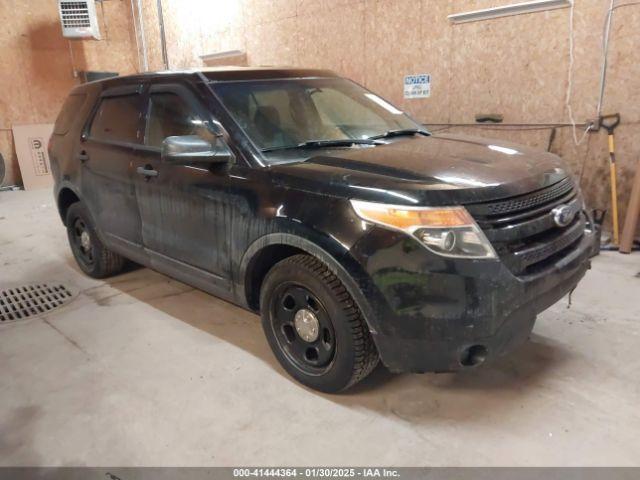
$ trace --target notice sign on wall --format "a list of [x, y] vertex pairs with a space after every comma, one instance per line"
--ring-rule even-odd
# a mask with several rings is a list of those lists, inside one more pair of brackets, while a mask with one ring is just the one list
[[404, 98], [425, 98], [430, 97], [431, 85], [431, 74], [417, 74], [415, 75], [408, 75], [404, 77]]
[[13, 131], [15, 147], [23, 183], [26, 190], [50, 187], [53, 182], [47, 148], [48, 141], [52, 131], [53, 125], [49, 124], [37, 124], [35, 125], [13, 125]]

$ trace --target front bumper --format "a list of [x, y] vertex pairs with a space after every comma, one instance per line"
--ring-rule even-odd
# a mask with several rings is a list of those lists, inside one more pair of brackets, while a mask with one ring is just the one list
[[[444, 259], [427, 253], [411, 239], [388, 241], [388, 248], [376, 250], [380, 242], [366, 240], [354, 251], [366, 260], [367, 271], [374, 284], [365, 292], [375, 316], [372, 333], [382, 361], [388, 369], [394, 372], [437, 372], [454, 371], [482, 360], [503, 355], [527, 339], [533, 327], [536, 315], [551, 306], [574, 288], [590, 266], [589, 257], [595, 236], [587, 231], [577, 246], [542, 272], [528, 277], [516, 277], [501, 261]], [[392, 266], [389, 258], [395, 258], [396, 264]], [[470, 358], [470, 353], [476, 355], [483, 358]]]

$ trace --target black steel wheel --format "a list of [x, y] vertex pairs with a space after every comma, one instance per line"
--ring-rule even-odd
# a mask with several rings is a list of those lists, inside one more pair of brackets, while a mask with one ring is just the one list
[[104, 278], [119, 273], [123, 268], [125, 261], [124, 257], [108, 249], [100, 240], [92, 223], [91, 218], [81, 201], [71, 205], [67, 211], [66, 224], [69, 243], [76, 262], [83, 272], [94, 278]]
[[85, 221], [80, 217], [76, 217], [71, 228], [72, 233], [71, 236], [71, 240], [78, 260], [83, 262], [89, 269], [94, 265], [94, 247], [91, 242], [91, 237]]
[[271, 326], [280, 348], [287, 356], [291, 363], [304, 372], [310, 375], [320, 375], [330, 367], [335, 355], [336, 341], [334, 330], [328, 313], [318, 298], [306, 287], [292, 283], [285, 283], [278, 286], [271, 299], [270, 306]]
[[309, 255], [296, 255], [280, 261], [269, 271], [262, 285], [260, 299], [262, 323], [265, 334], [277, 359], [289, 374], [305, 385], [324, 392], [337, 392], [345, 389], [365, 378], [378, 363], [378, 354], [367, 325], [357, 305], [342, 282], [323, 262]]

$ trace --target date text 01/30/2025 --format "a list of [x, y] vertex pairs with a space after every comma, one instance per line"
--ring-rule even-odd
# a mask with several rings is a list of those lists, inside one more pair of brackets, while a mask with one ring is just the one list
[[238, 468], [233, 470], [233, 477], [239, 478], [244, 477], [275, 477], [298, 478], [316, 478], [320, 477], [333, 478], [355, 478], [359, 477], [366, 478], [388, 478], [399, 477], [399, 473], [396, 469], [380, 468], [316, 468], [310, 467], [305, 469], [293, 468]]

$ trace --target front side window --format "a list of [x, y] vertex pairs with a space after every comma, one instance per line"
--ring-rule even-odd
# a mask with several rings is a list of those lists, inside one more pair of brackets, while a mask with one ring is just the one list
[[154, 93], [150, 95], [148, 119], [146, 128], [145, 143], [150, 146], [157, 147], [161, 147], [164, 139], [170, 136], [174, 136], [197, 135], [206, 139], [211, 140], [212, 136], [204, 125], [201, 119], [187, 103], [179, 95], [172, 93]]
[[91, 125], [90, 134], [92, 138], [105, 141], [109, 141], [129, 143], [139, 143], [138, 129], [140, 116], [140, 95], [136, 94], [126, 95], [102, 98], [99, 106]]
[[319, 141], [361, 140], [384, 134], [392, 130], [417, 129], [422, 128], [409, 117], [373, 93], [348, 80], [339, 78], [315, 78], [311, 79], [294, 79], [221, 82], [212, 85], [226, 108], [258, 148], [266, 152], [282, 148], [288, 148], [307, 142]]

